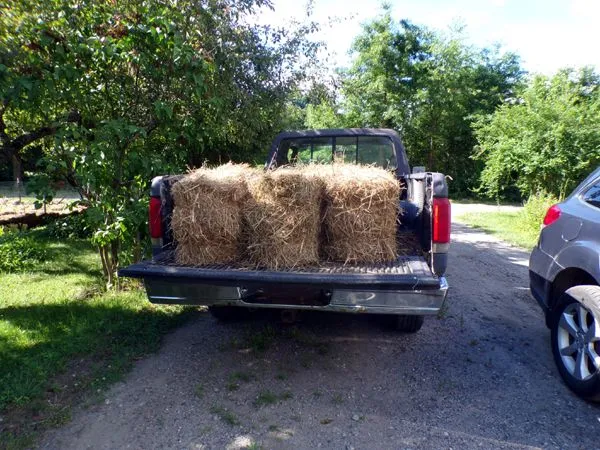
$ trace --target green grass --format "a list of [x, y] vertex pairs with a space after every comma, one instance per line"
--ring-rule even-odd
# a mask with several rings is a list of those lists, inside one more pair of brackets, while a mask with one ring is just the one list
[[462, 215], [457, 218], [459, 221], [480, 229], [498, 237], [505, 241], [525, 249], [530, 250], [535, 246], [539, 235], [540, 229], [539, 223], [531, 223], [531, 221], [526, 219], [524, 210], [517, 212], [493, 212], [469, 213]]
[[0, 413], [4, 419], [3, 425], [11, 425], [11, 435], [0, 435], [0, 441], [17, 442], [42, 428], [63, 422], [71, 405], [81, 402], [87, 394], [96, 393], [119, 378], [131, 365], [133, 360], [157, 349], [163, 334], [189, 317], [191, 310], [180, 307], [163, 307], [150, 304], [137, 284], [129, 284], [127, 292], [107, 293], [103, 291], [99, 259], [94, 250], [86, 241], [73, 240], [58, 242], [46, 236], [43, 229], [27, 233], [46, 250], [46, 260], [27, 272], [0, 274]]

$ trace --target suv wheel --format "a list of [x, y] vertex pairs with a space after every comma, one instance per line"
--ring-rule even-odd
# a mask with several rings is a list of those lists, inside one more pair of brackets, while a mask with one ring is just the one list
[[600, 401], [600, 286], [582, 285], [568, 289], [560, 298], [551, 328], [551, 337], [554, 359], [560, 374], [568, 387], [578, 395], [590, 401]]

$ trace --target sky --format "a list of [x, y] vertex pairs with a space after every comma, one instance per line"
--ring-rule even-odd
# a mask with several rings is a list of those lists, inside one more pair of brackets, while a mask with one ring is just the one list
[[[499, 43], [502, 50], [515, 52], [521, 56], [523, 68], [532, 73], [554, 74], [559, 68], [591, 65], [600, 71], [600, 0], [456, 0], [452, 1], [434, 0], [391, 0], [393, 18], [397, 20], [405, 18], [416, 24], [447, 32], [452, 24], [460, 23], [465, 25], [467, 42], [482, 47]], [[349, 59], [347, 54], [353, 39], [360, 31], [360, 24], [377, 16], [381, 11], [381, 0], [314, 0], [312, 19], [325, 25], [318, 38], [326, 42], [332, 55], [331, 62], [336, 65], [348, 65]], [[283, 25], [292, 17], [299, 20], [305, 17], [306, 4], [304, 0], [273, 0], [274, 11], [262, 10], [259, 22]], [[329, 17], [347, 18], [329, 26]]]

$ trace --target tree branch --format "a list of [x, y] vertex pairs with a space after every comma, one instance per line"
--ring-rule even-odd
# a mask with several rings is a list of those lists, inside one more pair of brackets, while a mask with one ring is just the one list
[[[17, 153], [26, 146], [42, 138], [55, 134], [60, 125], [44, 126], [30, 132], [17, 137], [11, 140], [6, 131], [6, 125], [3, 119], [3, 115], [5, 108], [4, 106], [0, 111], [0, 138], [5, 148], [10, 148], [12, 152]], [[81, 123], [81, 116], [79, 112], [75, 110], [69, 112], [64, 120], [64, 123]]]
[[44, 137], [49, 136], [54, 134], [58, 128], [57, 126], [45, 126], [39, 128], [36, 130], [26, 134], [20, 136], [14, 139], [10, 144], [11, 147], [16, 150], [19, 150], [23, 148], [33, 142]]

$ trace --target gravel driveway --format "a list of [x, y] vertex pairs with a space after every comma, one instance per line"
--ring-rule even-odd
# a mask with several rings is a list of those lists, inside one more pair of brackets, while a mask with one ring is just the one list
[[407, 336], [386, 329], [379, 319], [367, 316], [306, 314], [300, 323], [290, 326], [264, 315], [239, 324], [219, 324], [207, 313], [167, 337], [160, 353], [139, 362], [123, 382], [111, 388], [103, 403], [76, 411], [69, 426], [49, 432], [40, 447], [51, 449], [175, 448], [179, 449], [230, 448], [438, 449], [503, 448], [600, 448], [600, 408], [586, 403], [573, 396], [561, 382], [554, 366], [542, 314], [528, 292], [527, 254], [485, 234], [455, 223], [448, 279], [451, 287], [447, 309], [438, 317], [429, 318], [419, 333]]

